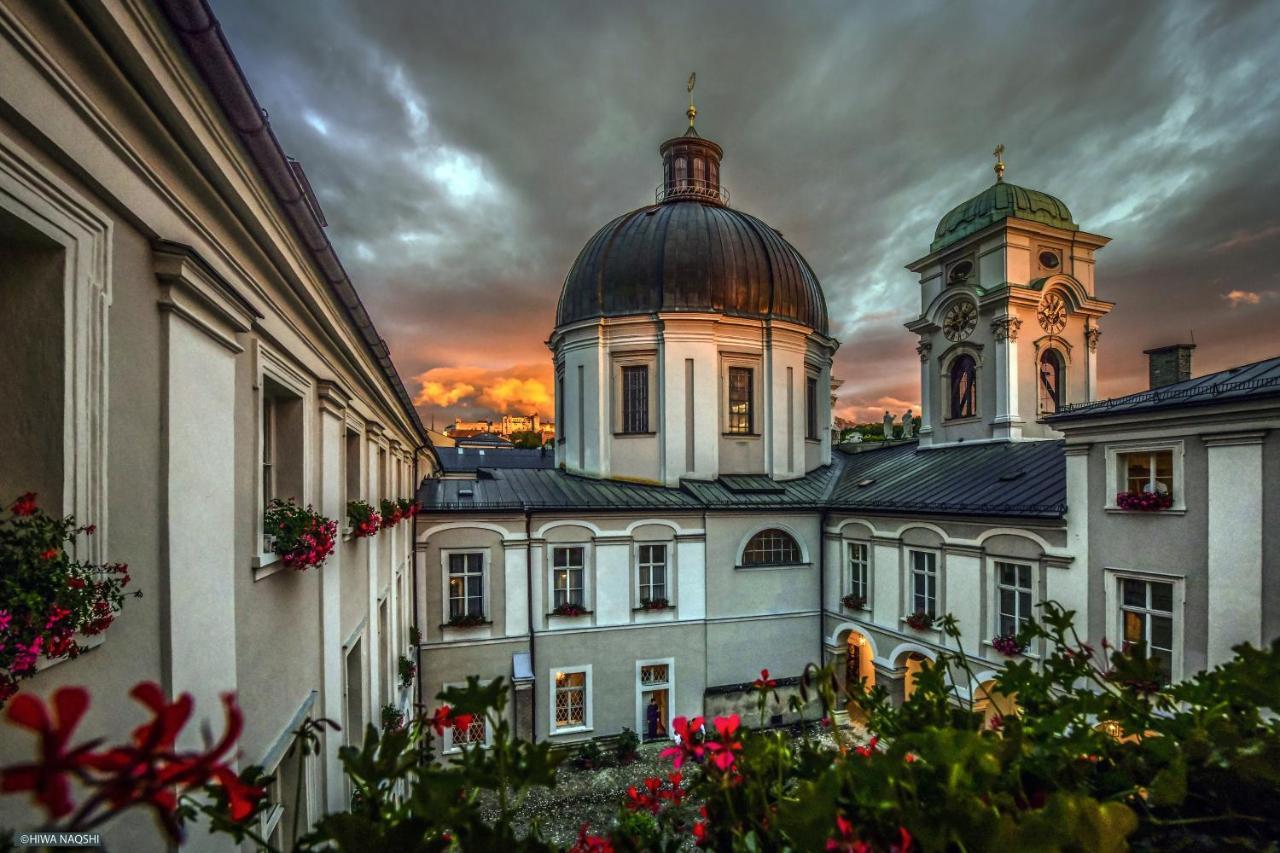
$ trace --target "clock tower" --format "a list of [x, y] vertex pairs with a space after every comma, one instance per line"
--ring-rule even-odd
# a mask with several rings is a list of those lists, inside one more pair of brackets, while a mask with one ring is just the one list
[[996, 148], [996, 183], [953, 209], [940, 221], [928, 253], [906, 267], [920, 277], [921, 314], [905, 326], [919, 336], [922, 412], [920, 446], [976, 441], [1056, 438], [1059, 434], [1041, 420], [1062, 406], [1092, 400], [1097, 394], [1096, 370], [1100, 320], [1114, 305], [1095, 297], [1095, 254], [1110, 238], [1080, 230], [1065, 203], [1050, 195], [1004, 182], [1003, 145]]

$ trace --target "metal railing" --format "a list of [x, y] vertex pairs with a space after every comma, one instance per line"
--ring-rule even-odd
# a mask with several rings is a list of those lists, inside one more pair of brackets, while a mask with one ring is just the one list
[[659, 185], [655, 191], [655, 202], [659, 203], [668, 200], [679, 198], [690, 198], [728, 205], [730, 196], [728, 189], [716, 183], [703, 180], [683, 179]]
[[1216, 383], [1209, 385], [1199, 384], [1186, 388], [1166, 390], [1156, 389], [1127, 396], [1098, 401], [1086, 402], [1062, 406], [1055, 414], [1063, 414], [1075, 412], [1105, 410], [1119, 406], [1128, 407], [1137, 405], [1199, 397], [1214, 398], [1233, 392], [1255, 390], [1280, 385], [1280, 376], [1272, 376], [1232, 382]]

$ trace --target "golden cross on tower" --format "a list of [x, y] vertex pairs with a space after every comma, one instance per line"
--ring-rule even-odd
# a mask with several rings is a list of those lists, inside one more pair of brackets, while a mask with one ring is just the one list
[[1003, 153], [1005, 149], [1004, 145], [1001, 143], [994, 148], [993, 155], [997, 161], [994, 167], [997, 177], [997, 182], [1002, 182], [1005, 169], [1005, 165], [1002, 158]]
[[692, 72], [688, 79], [687, 88], [689, 95], [689, 106], [687, 112], [690, 128], [693, 128], [697, 112], [696, 108], [694, 105], [692, 93], [696, 82], [696, 72]]

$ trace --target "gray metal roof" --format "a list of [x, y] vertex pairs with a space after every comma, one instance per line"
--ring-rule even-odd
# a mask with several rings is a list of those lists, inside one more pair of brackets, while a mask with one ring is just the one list
[[443, 472], [450, 474], [474, 472], [482, 468], [497, 469], [526, 468], [555, 468], [555, 455], [553, 451], [537, 449], [507, 448], [490, 449], [469, 447], [443, 447], [435, 449]]
[[426, 480], [419, 492], [419, 500], [424, 511], [464, 512], [475, 511], [541, 509], [577, 510], [625, 510], [646, 509], [699, 511], [703, 505], [682, 490], [582, 477], [556, 469], [481, 469], [478, 480]]
[[827, 502], [829, 507], [867, 511], [1061, 518], [1066, 509], [1065, 457], [1063, 441], [1026, 441], [959, 444], [935, 449], [918, 447], [916, 443], [903, 443], [876, 450], [846, 454], [841, 479]]
[[835, 452], [832, 463], [796, 480], [777, 481], [761, 476], [726, 476], [713, 481], [684, 480], [679, 489], [581, 477], [556, 469], [480, 469], [477, 480], [434, 480], [425, 482], [418, 496], [425, 512], [454, 512], [546, 510], [627, 511], [642, 509], [673, 511], [798, 509], [802, 510], [839, 509], [869, 512], [1060, 518], [1066, 510], [1065, 459], [1061, 440], [963, 444], [934, 449], [920, 449], [913, 441], [855, 453]]
[[1047, 418], [1048, 422], [1057, 423], [1081, 418], [1125, 414], [1169, 408], [1247, 401], [1280, 396], [1280, 356], [1126, 396], [1087, 403], [1066, 406], [1058, 413]]

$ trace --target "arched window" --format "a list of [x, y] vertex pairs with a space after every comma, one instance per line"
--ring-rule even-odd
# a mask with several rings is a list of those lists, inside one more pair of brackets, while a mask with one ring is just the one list
[[1056, 350], [1051, 348], [1045, 350], [1040, 357], [1039, 370], [1039, 389], [1040, 409], [1041, 413], [1055, 413], [1065, 401], [1063, 397], [1063, 389], [1065, 377], [1065, 367], [1061, 354]]
[[714, 160], [708, 160], [708, 179], [709, 183], [718, 188], [718, 166]]
[[701, 187], [705, 180], [705, 160], [700, 157], [693, 160], [693, 176], [696, 187]]
[[800, 563], [803, 559], [801, 549], [793, 536], [783, 530], [772, 528], [758, 532], [748, 541], [743, 554], [743, 564], [747, 566], [786, 565]]
[[675, 180], [676, 186], [682, 188], [687, 187], [688, 168], [686, 158], [678, 156], [675, 160]]
[[968, 418], [976, 415], [976, 363], [973, 357], [967, 354], [962, 354], [953, 361], [950, 370], [950, 418]]

